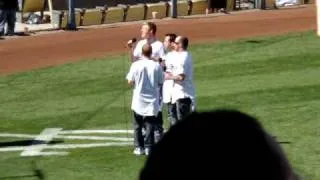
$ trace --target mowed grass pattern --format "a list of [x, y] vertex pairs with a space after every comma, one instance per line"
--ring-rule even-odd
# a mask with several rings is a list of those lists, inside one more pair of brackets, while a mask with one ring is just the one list
[[[209, 110], [217, 108], [232, 108], [241, 110], [257, 117], [266, 129], [281, 141], [290, 142], [282, 145], [296, 170], [308, 179], [320, 179], [320, 147], [319, 143], [320, 127], [320, 40], [310, 32], [267, 38], [267, 37], [192, 46], [191, 49], [194, 59], [195, 79], [198, 111]], [[0, 77], [0, 105], [1, 133], [24, 133], [39, 134], [44, 128], [59, 127], [69, 130], [82, 129], [131, 129], [130, 105], [131, 101], [131, 89], [127, 86], [124, 78], [129, 66], [128, 59], [125, 55], [87, 61], [7, 76]], [[129, 180], [136, 179], [138, 173], [144, 162], [144, 158], [132, 156], [132, 147], [107, 147], [99, 148], [68, 150], [70, 155], [63, 157], [45, 157], [37, 159], [39, 165], [46, 174], [46, 179], [54, 180], [59, 179], [73, 180], [77, 179], [110, 179]], [[1, 177], [30, 174], [31, 160], [36, 158], [19, 158], [19, 152], [0, 152]], [[12, 141], [12, 138], [0, 138], [0, 142]]]

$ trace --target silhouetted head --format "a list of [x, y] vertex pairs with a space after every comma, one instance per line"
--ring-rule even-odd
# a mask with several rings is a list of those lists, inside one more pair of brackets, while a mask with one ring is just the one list
[[226, 110], [218, 110], [211, 112], [193, 113], [184, 120], [173, 126], [153, 148], [140, 175], [140, 180], [189, 179], [200, 179], [247, 180], [289, 180], [292, 173], [290, 165], [280, 147], [262, 127], [256, 119], [238, 111]]

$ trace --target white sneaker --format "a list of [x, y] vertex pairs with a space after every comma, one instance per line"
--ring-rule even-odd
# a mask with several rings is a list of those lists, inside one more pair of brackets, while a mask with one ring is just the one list
[[138, 156], [145, 154], [144, 153], [143, 149], [141, 148], [135, 148], [133, 153]]
[[150, 148], [146, 148], [144, 153], [146, 153], [144, 154], [148, 156], [150, 154], [151, 150]]

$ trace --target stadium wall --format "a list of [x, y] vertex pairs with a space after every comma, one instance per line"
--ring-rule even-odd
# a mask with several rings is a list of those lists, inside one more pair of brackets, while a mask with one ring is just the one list
[[[119, 4], [127, 4], [129, 5], [143, 3], [156, 3], [161, 1], [159, 0], [121, 0], [117, 1], [113, 0], [109, 1], [105, 0], [76, 0], [75, 3], [75, 7], [78, 8], [94, 8], [97, 6], [104, 6], [105, 4], [109, 6], [109, 7], [113, 6], [117, 6]], [[68, 8], [68, 0], [53, 0], [53, 9], [58, 10], [67, 10]], [[167, 0], [160, 0], [163, 1], [169, 1]]]
[[[75, 7], [78, 8], [84, 8], [88, 9], [90, 8], [94, 8], [97, 6], [102, 6], [106, 5], [110, 7], [115, 6], [119, 4], [124, 4], [131, 5], [143, 3], [144, 4], [150, 3], [167, 2], [171, 0], [117, 0], [119, 1], [111, 0], [110, 1], [104, 0], [75, 0]], [[68, 8], [68, 0], [53, 0], [53, 9], [58, 10], [67, 10]], [[263, 6], [268, 9], [270, 9], [274, 8], [276, 0], [260, 0], [262, 5]], [[231, 11], [234, 10], [235, 2], [237, 0], [227, 0], [227, 10]], [[300, 1], [300, 4], [308, 4], [313, 3], [316, 1], [312, 0], [297, 0]]]

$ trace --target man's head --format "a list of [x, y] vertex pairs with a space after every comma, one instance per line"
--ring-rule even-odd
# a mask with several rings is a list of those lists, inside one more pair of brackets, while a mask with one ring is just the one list
[[179, 37], [176, 37], [174, 44], [174, 49], [177, 51], [184, 51], [188, 49], [189, 41], [187, 37], [181, 36], [177, 36]]
[[190, 115], [184, 120], [173, 126], [153, 148], [140, 175], [140, 180], [161, 180], [169, 178], [174, 179], [224, 179], [228, 180], [235, 179], [258, 180], [291, 180], [292, 171], [291, 167], [278, 143], [266, 132], [256, 119], [239, 111], [225, 110], [218, 110], [210, 112], [194, 113]]
[[148, 58], [151, 58], [152, 52], [152, 46], [150, 44], [146, 43], [147, 44], [143, 45], [142, 50], [142, 55]]
[[157, 27], [155, 23], [151, 22], [147, 22], [143, 24], [141, 28], [141, 38], [144, 39], [148, 39], [156, 36]]
[[174, 46], [174, 42], [177, 36], [178, 35], [171, 33], [169, 33], [165, 35], [164, 41], [163, 43], [165, 48], [168, 50], [172, 49]]

